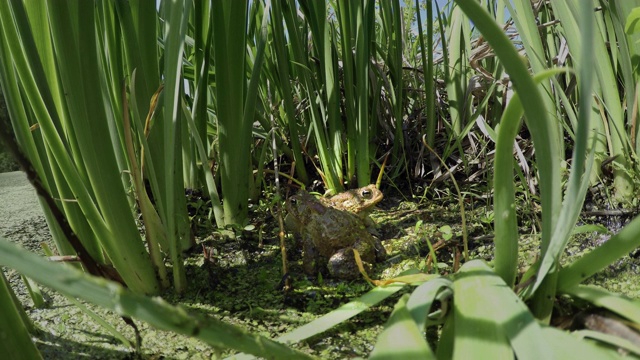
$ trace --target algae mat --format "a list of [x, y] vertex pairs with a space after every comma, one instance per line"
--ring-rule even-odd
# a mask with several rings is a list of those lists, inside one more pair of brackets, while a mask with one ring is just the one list
[[25, 173], [17, 171], [17, 172], [0, 173], [0, 234], [4, 235], [6, 230], [31, 219], [38, 220], [43, 214], [35, 191], [27, 179]]

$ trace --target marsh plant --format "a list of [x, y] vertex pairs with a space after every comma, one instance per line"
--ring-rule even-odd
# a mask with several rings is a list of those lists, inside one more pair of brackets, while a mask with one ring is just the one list
[[[92, 264], [110, 280], [83, 273], [79, 269], [50, 262], [1, 240], [0, 262], [47, 287], [163, 329], [195, 337], [211, 345], [269, 358], [309, 358], [290, 346], [345, 321], [410, 285], [411, 291], [399, 299], [371, 354], [371, 358], [514, 358], [525, 359], [617, 357], [616, 346], [640, 354], [637, 347], [612, 336], [572, 333], [549, 326], [554, 305], [561, 294], [609, 310], [637, 328], [640, 324], [639, 302], [581, 283], [640, 245], [640, 220], [635, 219], [605, 243], [565, 267], [560, 265], [569, 237], [581, 211], [587, 188], [602, 179], [601, 163], [611, 163], [613, 203], [631, 204], [636, 193], [637, 111], [638, 1], [478, 1], [305, 1], [191, 0], [169, 1], [38, 1], [0, 0], [0, 85], [7, 105], [0, 107], [3, 128], [9, 125], [42, 191], [40, 199], [59, 254], [73, 255], [83, 248], [84, 270]], [[218, 228], [247, 224], [249, 201], [267, 182], [263, 164], [277, 160], [291, 166], [293, 176], [305, 184], [318, 177], [330, 192], [340, 192], [346, 184], [363, 186], [373, 182], [372, 173], [382, 172], [388, 182], [416, 182], [442, 171], [427, 149], [434, 149], [446, 160], [457, 153], [467, 174], [473, 165], [463, 157], [465, 144], [480, 138], [496, 150], [493, 165], [493, 220], [495, 251], [492, 263], [469, 259], [452, 275], [411, 273], [374, 283], [375, 288], [358, 299], [274, 340], [209, 317], [203, 320], [152, 296], [172, 285], [180, 293], [189, 285], [183, 268], [182, 252], [193, 246], [184, 188], [199, 189], [209, 195], [212, 207], [210, 219]], [[541, 202], [541, 244], [538, 258], [522, 274], [518, 274], [518, 235], [514, 177], [526, 185]], [[0, 277], [0, 306], [7, 321], [0, 321], [1, 348], [14, 359], [39, 357], [29, 335], [33, 327], [4, 279]], [[516, 140], [523, 127], [534, 144], [535, 168]], [[436, 348], [428, 346], [423, 332], [434, 325], [441, 330]], [[569, 174], [563, 187], [562, 171], [567, 149], [571, 153]], [[140, 234], [135, 219], [141, 212], [146, 235]], [[71, 241], [67, 227], [77, 236], [78, 244]], [[615, 347], [601, 347], [584, 336]]]

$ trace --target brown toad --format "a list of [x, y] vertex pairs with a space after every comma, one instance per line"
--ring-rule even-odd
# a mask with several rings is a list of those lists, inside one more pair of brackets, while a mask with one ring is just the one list
[[327, 198], [320, 198], [320, 202], [326, 206], [341, 210], [348, 211], [357, 215], [363, 220], [366, 227], [369, 232], [375, 235], [378, 235], [375, 222], [369, 217], [369, 213], [377, 203], [379, 203], [383, 198], [383, 193], [373, 184], [360, 188], [346, 191]]
[[328, 198], [321, 198], [320, 201], [325, 205], [341, 210], [345, 210], [356, 214], [367, 215], [372, 208], [383, 199], [383, 193], [373, 184], [361, 188], [349, 190], [335, 195]]
[[363, 220], [352, 213], [325, 206], [323, 203], [302, 189], [298, 194], [291, 197], [287, 202], [289, 226], [301, 235], [303, 246], [303, 262], [304, 272], [309, 275], [316, 275], [318, 271], [323, 272], [326, 268], [331, 276], [344, 279], [353, 279], [360, 275], [354, 258], [352, 249], [357, 249], [366, 268], [370, 269], [372, 263], [386, 255], [382, 246], [366, 229]]

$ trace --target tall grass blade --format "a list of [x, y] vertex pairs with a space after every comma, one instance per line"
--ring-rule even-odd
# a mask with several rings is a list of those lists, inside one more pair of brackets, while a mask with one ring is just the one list
[[[276, 91], [280, 92], [290, 138], [292, 139], [291, 144], [293, 159], [295, 162], [296, 172], [301, 181], [307, 183], [307, 176], [302, 155], [303, 155], [300, 142], [298, 141], [299, 135], [297, 120], [295, 116], [296, 112], [291, 94], [293, 93], [290, 82], [290, 77], [294, 69], [290, 69], [291, 53], [286, 51], [285, 33], [283, 23], [283, 9], [280, 1], [274, 1], [269, 12], [271, 19], [272, 35], [274, 38], [271, 45], [274, 47], [277, 63], [279, 82], [279, 86], [275, 87]], [[292, 51], [296, 52], [296, 46], [302, 46], [297, 42], [298, 38], [297, 29], [289, 29], [289, 40]]]
[[394, 122], [394, 140], [392, 154], [398, 173], [403, 167], [403, 163], [405, 158], [404, 149], [405, 144], [403, 130], [405, 99], [404, 88], [406, 87], [403, 76], [404, 68], [403, 54], [404, 46], [403, 42], [409, 39], [404, 39], [403, 32], [402, 10], [399, 0], [394, 0], [390, 1], [383, 1], [380, 5], [379, 13], [382, 20], [382, 31], [386, 38], [387, 47], [386, 56], [384, 59], [385, 64], [389, 69], [389, 77], [390, 83], [387, 89], [392, 108], [392, 118]]
[[418, 37], [420, 46], [420, 52], [424, 79], [424, 83], [426, 114], [426, 121], [425, 132], [427, 136], [426, 139], [428, 145], [433, 148], [435, 140], [436, 116], [434, 73], [433, 56], [433, 40], [434, 36], [433, 29], [433, 5], [431, 1], [425, 2], [426, 10], [426, 46], [425, 42], [422, 24], [421, 15], [420, 1], [416, 0], [416, 8]]
[[[609, 156], [618, 156], [614, 161], [614, 177], [615, 199], [622, 202], [628, 202], [633, 191], [633, 185], [627, 170], [630, 166], [628, 162], [628, 144], [622, 107], [617, 86], [616, 73], [613, 67], [618, 65], [611, 62], [605, 42], [605, 31], [601, 21], [595, 21], [594, 17], [599, 16], [592, 11], [589, 15], [592, 19], [590, 20], [599, 31], [595, 33], [592, 41], [584, 42], [583, 33], [580, 17], [585, 6], [579, 1], [562, 1], [552, 0], [551, 5], [558, 18], [563, 23], [563, 28], [567, 33], [567, 41], [572, 52], [576, 54], [582, 54], [582, 44], [590, 44], [589, 48], [593, 49], [595, 65], [592, 69], [595, 73], [597, 81], [594, 85], [596, 94], [600, 97], [607, 113], [602, 120], [606, 126], [599, 129], [608, 138]], [[584, 58], [578, 58], [578, 61], [584, 61]]]
[[[560, 257], [563, 253], [570, 236], [572, 228], [569, 224], [574, 225], [578, 218], [586, 194], [589, 177], [589, 172], [585, 173], [585, 164], [587, 160], [587, 144], [590, 125], [593, 77], [592, 72], [594, 67], [592, 48], [588, 46], [582, 46], [581, 61], [578, 68], [580, 81], [579, 88], [580, 95], [579, 102], [578, 124], [575, 136], [575, 142], [572, 160], [572, 166], [562, 210], [558, 221], [565, 226], [558, 226], [555, 230], [548, 248], [544, 253], [534, 288], [542, 282], [547, 273], [558, 266]], [[593, 36], [592, 15], [589, 8], [584, 6], [581, 14], [582, 44], [589, 44]]]
[[375, 5], [373, 0], [365, 0], [356, 2], [355, 10], [356, 22], [355, 46], [356, 66], [355, 72], [356, 76], [357, 115], [355, 128], [356, 134], [356, 146], [357, 150], [356, 157], [357, 176], [359, 186], [365, 186], [371, 182], [369, 143], [370, 136], [369, 131], [370, 122], [369, 111], [369, 97], [370, 85], [369, 78], [370, 58], [371, 54], [370, 45], [374, 28], [374, 15]]
[[162, 141], [165, 145], [164, 154], [164, 171], [163, 175], [165, 182], [162, 190], [164, 194], [165, 214], [164, 220], [170, 245], [170, 254], [173, 265], [173, 274], [174, 286], [178, 292], [182, 292], [186, 287], [186, 277], [184, 270], [182, 256], [182, 247], [180, 242], [176, 217], [176, 188], [182, 188], [182, 176], [178, 176], [181, 163], [178, 159], [179, 140], [181, 128], [180, 96], [182, 86], [181, 81], [182, 59], [184, 48], [184, 41], [188, 18], [193, 3], [189, 0], [165, 3], [164, 10], [165, 23], [164, 32], [164, 44], [165, 48], [164, 61], [164, 89], [163, 93], [164, 99], [164, 126], [162, 134]]
[[246, 221], [248, 213], [248, 198], [250, 170], [250, 154], [252, 121], [247, 122], [248, 117], [244, 116], [244, 109], [246, 98], [246, 32], [248, 4], [248, 0], [221, 0], [212, 3], [214, 15], [213, 23], [214, 31], [214, 55], [216, 71], [216, 104], [218, 124], [218, 134], [220, 157], [220, 172], [225, 224], [242, 224]]
[[469, 75], [470, 39], [471, 33], [469, 23], [464, 16], [463, 8], [453, 5], [452, 13], [449, 19], [450, 23], [447, 29], [448, 59], [448, 66], [444, 69], [445, 75], [445, 81], [447, 85], [447, 93], [449, 100], [449, 111], [451, 118], [451, 125], [453, 133], [458, 136], [461, 132], [463, 127], [463, 122], [470, 114], [470, 103], [467, 102], [466, 94], [470, 76]]
[[[13, 8], [5, 9], [9, 15], [13, 11], [24, 47], [20, 47], [20, 41], [13, 46], [11, 40], [7, 41], [22, 86], [31, 108], [37, 116], [46, 144], [55, 159], [54, 174], [59, 189], [70, 189], [67, 199], [76, 199], [77, 203], [63, 204], [69, 206], [78, 206], [108, 255], [129, 286], [136, 291], [154, 293], [158, 291], [158, 283], [134, 222], [115, 153], [123, 150], [112, 146], [114, 116], [105, 105], [100, 85], [104, 80], [95, 49], [95, 37], [96, 26], [93, 6], [84, 2], [66, 2], [58, 4], [45, 3], [54, 9], [48, 12], [53, 45], [56, 50], [54, 57], [41, 57], [29, 42], [31, 30], [19, 24], [28, 22], [20, 4], [12, 2]], [[59, 82], [50, 86], [60, 86], [66, 93], [63, 103], [54, 106], [48, 84], [36, 85], [36, 79], [45, 79], [40, 59], [56, 62], [56, 72], [59, 76]], [[16, 27], [3, 19], [3, 28], [8, 36], [17, 38]], [[86, 45], [90, 55], [80, 56], [78, 48]], [[65, 116], [59, 116], [58, 109], [65, 110]], [[113, 231], [117, 228], [121, 236], [115, 236]]]
[[0, 321], [0, 335], [2, 339], [0, 342], [0, 351], [8, 358], [21, 360], [42, 359], [42, 356], [33, 342], [21, 315], [20, 312], [24, 312], [13, 300], [11, 288], [8, 285], [4, 274], [0, 274], [0, 309], [2, 312], [2, 321]]
[[637, 217], [624, 227], [620, 232], [613, 236], [603, 244], [591, 251], [561, 270], [559, 274], [558, 289], [564, 289], [575, 286], [602, 270], [635, 249], [640, 246], [640, 217]]

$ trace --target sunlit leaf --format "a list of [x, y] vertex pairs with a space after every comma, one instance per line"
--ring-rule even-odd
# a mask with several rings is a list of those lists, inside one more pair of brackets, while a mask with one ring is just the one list
[[633, 34], [640, 32], [640, 8], [634, 8], [629, 14], [627, 17], [625, 25], [625, 32], [630, 35]]
[[370, 359], [390, 359], [399, 357], [403, 359], [435, 359], [435, 356], [427, 344], [422, 331], [413, 319], [410, 312], [407, 308], [407, 301], [410, 295], [406, 294], [395, 305], [394, 310], [378, 340], [375, 347], [370, 356]]

